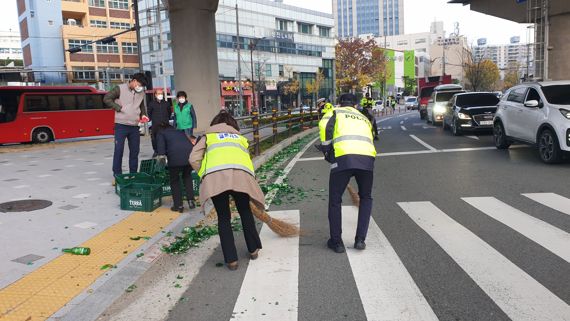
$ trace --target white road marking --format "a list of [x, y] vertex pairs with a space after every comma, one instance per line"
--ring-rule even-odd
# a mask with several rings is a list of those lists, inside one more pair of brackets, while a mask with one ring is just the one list
[[54, 176], [50, 174], [41, 174], [43, 175], [39, 175], [36, 177], [40, 178], [44, 178]]
[[95, 163], [92, 165], [96, 166], [100, 166], [105, 164], [101, 162], [99, 163]]
[[400, 121], [400, 125], [404, 124], [404, 121]]
[[403, 131], [407, 131], [407, 128], [405, 126], [401, 126], [401, 128]]
[[468, 197], [462, 199], [469, 204], [487, 215], [504, 224], [545, 248], [566, 261], [570, 263], [570, 234], [551, 225], [506, 204], [493, 197]]
[[434, 129], [437, 127], [431, 126], [424, 126], [421, 128], [426, 129]]
[[[368, 320], [399, 320], [420, 321], [439, 320], [435, 314], [386, 237], [373, 219], [371, 218], [366, 242], [367, 246], [366, 250], [362, 251], [348, 248], [347, 254], [351, 268], [366, 315]], [[342, 206], [342, 220], [343, 240], [345, 244], [353, 244], [358, 218], [358, 208], [351, 206]]]
[[6, 166], [10, 166], [14, 164], [12, 163], [3, 163], [2, 165]]
[[103, 182], [105, 183], [100, 183], [97, 185], [102, 186], [111, 186], [111, 183], [107, 182]]
[[101, 178], [88, 178], [87, 181], [94, 181], [101, 180]]
[[419, 143], [423, 146], [430, 150], [435, 152], [438, 151], [437, 149], [430, 145], [425, 142], [414, 135], [409, 135], [410, 137]]
[[77, 227], [83, 229], [88, 229], [97, 226], [98, 224], [93, 222], [85, 221], [86, 222], [79, 223], [74, 225], [74, 227]]
[[324, 157], [311, 157], [309, 158], [301, 158], [297, 161], [300, 162], [315, 161], [324, 160]]
[[65, 165], [65, 167], [70, 168], [77, 166], [73, 164], [67, 164], [69, 165]]
[[98, 172], [92, 171], [88, 171], [90, 172], [84, 172], [85, 175], [93, 175], [97, 173]]
[[[298, 284], [299, 264], [299, 237], [281, 238], [264, 225], [261, 230], [260, 235], [264, 248], [260, 251], [258, 259], [254, 261], [250, 261], [236, 302], [233, 311], [232, 320], [284, 320], [295, 321], [298, 317], [298, 296], [299, 288]], [[298, 210], [294, 211], [277, 211], [268, 213], [273, 217], [285, 220], [293, 224], [300, 224], [300, 215]]]
[[439, 151], [441, 152], [457, 152], [470, 151], [489, 150], [496, 150], [496, 147], [495, 147], [489, 146], [491, 147], [485, 147], [467, 148], [463, 148], [447, 149], [443, 149]]
[[92, 194], [79, 194], [74, 196], [71, 198], [78, 199], [83, 199], [87, 198]]
[[404, 119], [404, 120], [408, 120], [410, 118], [407, 117], [405, 118]]
[[480, 140], [479, 137], [475, 136], [466, 136], [464, 137], [470, 138], [476, 140]]
[[480, 287], [512, 320], [520, 321], [549, 320], [567, 320], [570, 313], [570, 305], [563, 301], [485, 242], [470, 231], [449, 217], [430, 202], [407, 202], [398, 204], [413, 220], [420, 227], [430, 235], [438, 244]]
[[535, 201], [546, 206], [556, 210], [563, 213], [570, 215], [570, 199], [564, 197], [554, 193], [527, 193], [522, 195]]
[[[303, 154], [320, 138], [318, 137], [311, 141], [298, 152], [283, 170], [282, 174], [273, 182], [276, 184], [282, 184], [285, 179], [294, 166], [300, 159]], [[267, 210], [270, 206], [278, 191], [278, 189], [274, 189], [265, 195], [266, 208]]]
[[426, 124], [422, 123], [414, 123], [413, 126], [423, 126]]
[[427, 154], [436, 153], [435, 151], [427, 150], [422, 150], [420, 151], [414, 151], [400, 152], [382, 153], [378, 153], [377, 156], [378, 157], [399, 156], [406, 155]]
[[21, 189], [30, 187], [30, 185], [16, 185], [18, 186], [13, 186], [14, 189]]
[[388, 118], [384, 118], [376, 121], [378, 123], [379, 123], [395, 118], [393, 117], [386, 117]]

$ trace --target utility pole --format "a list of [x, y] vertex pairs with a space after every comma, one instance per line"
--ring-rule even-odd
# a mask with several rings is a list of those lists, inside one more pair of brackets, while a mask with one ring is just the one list
[[160, 54], [162, 74], [163, 92], [165, 99], [164, 99], [166, 102], [168, 95], [166, 83], [165, 66], [165, 64], [163, 46], [164, 46], [163, 33], [161, 18], [160, 0], [157, 0], [157, 7], [156, 9], [158, 22], [159, 32]]
[[256, 100], [255, 85], [254, 71], [253, 58], [253, 51], [255, 48], [254, 38], [253, 40], [252, 38], [250, 41], [249, 48], [250, 46], [250, 56], [251, 72], [252, 92], [252, 100], [254, 107], [255, 108], [257, 104]]
[[144, 72], [143, 65], [142, 55], [141, 42], [140, 32], [139, 15], [138, 4], [138, 0], [134, 0], [133, 3], [135, 23], [136, 34], [137, 42], [137, 47], [139, 63], [139, 68], [140, 72]]
[[239, 11], [237, 1], [235, 6], [236, 14], [236, 22], [237, 44], [237, 63], [238, 65], [237, 70], [238, 76], [237, 74], [237, 79], [239, 91], [239, 116], [243, 116], [243, 87], [241, 83], [241, 45], [240, 41], [239, 22]]
[[446, 47], [445, 40], [444, 38], [444, 43], [442, 48], [443, 48], [442, 62], [443, 66], [442, 68], [443, 76], [447, 75], [446, 74]]

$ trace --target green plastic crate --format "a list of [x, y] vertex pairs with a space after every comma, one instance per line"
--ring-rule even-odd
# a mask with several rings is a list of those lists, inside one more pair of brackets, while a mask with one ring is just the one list
[[166, 172], [165, 163], [153, 158], [154, 159], [141, 160], [139, 168], [139, 172], [141, 173], [145, 173], [151, 175], [158, 173]]
[[[170, 178], [168, 172], [158, 173], [153, 176], [154, 180], [153, 183], [162, 185], [162, 196], [171, 196], [172, 194], [170, 183]], [[192, 182], [194, 194], [195, 196], [199, 195], [199, 191], [200, 181], [198, 176], [196, 172], [192, 170]], [[181, 181], [182, 192], [183, 198], [186, 193], [185, 186]], [[179, 179], [182, 180], [181, 175]]]
[[122, 174], [115, 177], [116, 184], [115, 185], [115, 194], [119, 195], [122, 188], [129, 184], [136, 183], [151, 184], [155, 182], [152, 176], [145, 173], [130, 173], [128, 174]]
[[121, 189], [120, 196], [120, 206], [122, 210], [140, 211], [147, 212], [151, 212], [153, 211], [162, 205], [161, 186], [156, 184], [149, 184], [133, 183], [125, 186]]

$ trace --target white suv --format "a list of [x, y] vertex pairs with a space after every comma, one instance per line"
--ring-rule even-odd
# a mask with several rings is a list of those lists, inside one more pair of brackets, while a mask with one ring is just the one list
[[516, 141], [536, 145], [542, 160], [546, 163], [556, 163], [562, 160], [563, 152], [570, 152], [570, 81], [555, 81], [524, 84], [513, 87], [506, 92], [499, 103], [494, 120], [494, 139], [497, 149], [507, 149], [512, 142]]

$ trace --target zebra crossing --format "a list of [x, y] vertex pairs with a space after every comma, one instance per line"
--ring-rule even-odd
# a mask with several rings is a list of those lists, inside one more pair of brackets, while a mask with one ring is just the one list
[[[555, 320], [570, 321], [570, 305], [518, 266], [476, 234], [444, 212], [430, 201], [415, 202], [398, 202], [397, 206], [402, 210], [402, 214], [408, 217], [436, 243], [511, 320]], [[358, 209], [351, 206], [343, 206], [343, 239], [348, 248], [346, 254], [367, 320], [440, 320], [434, 310], [416, 283], [391, 243], [372, 217], [370, 224], [366, 251], [357, 251], [351, 248], [353, 233], [356, 229]], [[260, 235], [265, 248], [257, 260], [250, 262], [233, 309], [232, 319], [243, 320], [298, 320], [299, 306], [303, 304], [299, 299], [299, 237], [287, 239], [279, 238], [263, 225]], [[570, 264], [570, 234], [493, 197], [463, 197], [461, 201], [477, 210], [480, 215], [489, 217], [524, 236], [548, 251]], [[546, 207], [570, 216], [570, 199], [554, 193], [532, 193], [520, 195]], [[298, 211], [280, 211], [270, 213], [275, 217], [298, 223], [302, 214]]]

